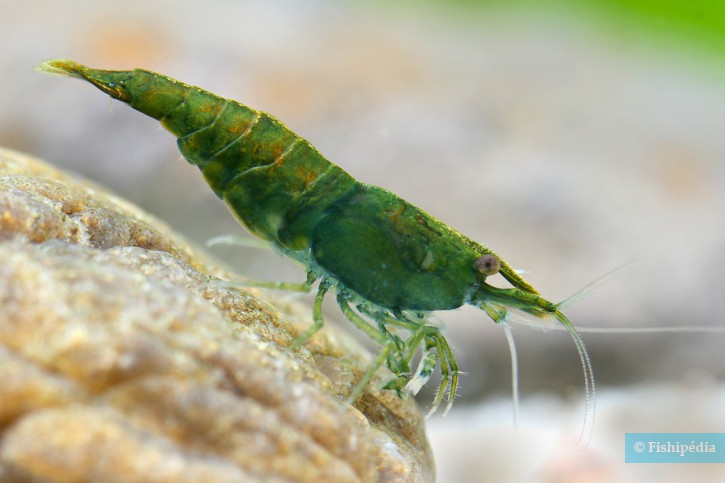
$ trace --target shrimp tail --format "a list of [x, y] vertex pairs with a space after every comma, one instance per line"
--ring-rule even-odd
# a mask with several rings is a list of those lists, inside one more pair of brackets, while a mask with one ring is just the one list
[[169, 78], [139, 69], [128, 71], [113, 71], [97, 69], [92, 69], [70, 60], [50, 60], [39, 65], [36, 69], [42, 72], [69, 76], [85, 80], [113, 98], [129, 104], [132, 107], [156, 119], [160, 119], [171, 109], [180, 103], [185, 96], [184, 92], [188, 87]]

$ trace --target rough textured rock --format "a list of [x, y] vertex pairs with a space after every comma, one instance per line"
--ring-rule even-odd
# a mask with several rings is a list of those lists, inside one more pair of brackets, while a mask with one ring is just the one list
[[0, 481], [432, 481], [433, 465], [420, 414], [414, 403], [371, 385], [352, 408], [343, 401], [369, 360], [368, 354], [330, 324], [305, 347], [292, 353], [285, 348], [309, 322], [310, 308], [282, 301], [274, 308], [244, 291], [209, 284], [210, 277], [229, 275], [187, 244], [162, 223], [121, 200], [25, 155], [0, 150], [0, 432]]

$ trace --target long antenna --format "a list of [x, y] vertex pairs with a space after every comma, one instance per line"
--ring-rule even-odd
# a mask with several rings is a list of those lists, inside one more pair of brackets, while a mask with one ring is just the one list
[[555, 305], [559, 309], [563, 309], [576, 302], [595, 289], [607, 283], [624, 271], [635, 265], [643, 263], [654, 263], [654, 259], [639, 259], [624, 264], [610, 271], [595, 279], [573, 294], [557, 304]]
[[507, 340], [509, 348], [511, 361], [512, 389], [513, 415], [514, 428], [518, 429], [519, 407], [520, 400], [519, 395], [518, 372], [518, 363], [517, 352], [511, 328], [509, 324], [504, 321], [502, 324]]

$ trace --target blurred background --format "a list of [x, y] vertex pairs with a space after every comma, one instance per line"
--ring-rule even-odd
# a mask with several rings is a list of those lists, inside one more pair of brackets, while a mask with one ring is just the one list
[[[0, 146], [29, 153], [104, 185], [161, 218], [200, 246], [212, 236], [244, 233], [193, 168], [182, 160], [172, 137], [155, 122], [79, 82], [34, 73], [34, 65], [51, 58], [68, 58], [102, 69], [148, 68], [274, 114], [359, 180], [387, 188], [502, 255], [550, 300], [560, 301], [600, 275], [635, 259], [653, 261], [630, 268], [565, 311], [579, 327], [724, 327], [725, 253], [725, 5], [704, 1], [493, 1], [357, 2], [336, 0], [196, 1], [0, 0]], [[513, 428], [508, 347], [502, 331], [478, 310], [467, 308], [440, 315], [464, 372], [459, 397], [448, 417], [435, 416], [428, 425], [440, 482], [495, 481], [711, 481], [725, 477], [722, 465], [625, 465], [624, 432], [725, 432], [725, 333], [583, 334], [598, 379], [597, 413], [592, 441], [584, 451], [575, 445], [584, 416], [583, 385], [578, 356], [568, 335], [515, 328], [520, 362], [522, 404], [518, 432]], [[302, 281], [303, 271], [273, 254], [240, 247], [215, 247], [211, 252], [240, 273], [256, 279]], [[423, 408], [431, 402], [430, 390], [419, 397]], [[327, 317], [343, 318], [333, 306]]]

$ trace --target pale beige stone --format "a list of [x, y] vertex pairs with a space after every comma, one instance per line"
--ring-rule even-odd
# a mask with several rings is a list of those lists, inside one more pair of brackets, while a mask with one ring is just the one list
[[0, 473], [1, 481], [333, 481], [433, 481], [433, 464], [420, 413], [413, 402], [378, 389], [382, 378], [370, 386], [352, 408], [343, 401], [371, 357], [343, 332], [330, 324], [306, 346], [292, 353], [286, 347], [310, 322], [311, 308], [280, 299], [269, 304], [242, 290], [224, 288], [209, 282], [212, 276], [229, 277], [228, 273], [153, 217], [92, 185], [19, 153], [0, 150]]

